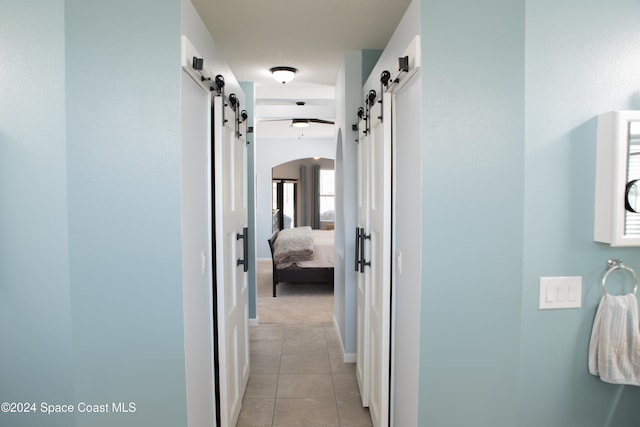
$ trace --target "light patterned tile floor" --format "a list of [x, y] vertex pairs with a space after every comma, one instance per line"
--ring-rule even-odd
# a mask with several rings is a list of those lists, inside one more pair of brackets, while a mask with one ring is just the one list
[[372, 425], [368, 410], [362, 407], [355, 372], [355, 364], [343, 364], [339, 339], [332, 324], [308, 325], [292, 325], [267, 324], [250, 327], [251, 371], [237, 427], [363, 427]]

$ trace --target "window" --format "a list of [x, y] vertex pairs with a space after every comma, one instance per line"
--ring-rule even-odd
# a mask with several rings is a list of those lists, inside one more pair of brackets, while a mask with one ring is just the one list
[[320, 169], [320, 220], [323, 222], [335, 222], [335, 170], [324, 170]]
[[296, 191], [297, 182], [288, 180], [277, 179], [272, 181], [272, 204], [273, 220], [272, 227], [274, 231], [277, 229], [292, 228], [296, 226]]

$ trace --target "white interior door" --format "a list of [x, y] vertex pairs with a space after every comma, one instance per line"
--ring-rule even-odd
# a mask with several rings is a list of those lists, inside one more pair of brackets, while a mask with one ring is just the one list
[[390, 351], [391, 279], [391, 153], [392, 146], [391, 135], [391, 95], [386, 93], [383, 95], [383, 103], [376, 102], [371, 108], [370, 153], [370, 170], [369, 239], [364, 242], [369, 242], [370, 266], [368, 266], [371, 284], [369, 288], [369, 340], [370, 376], [369, 409], [374, 427], [387, 426], [389, 422]]
[[358, 210], [357, 227], [355, 232], [356, 250], [355, 258], [357, 261], [355, 267], [357, 273], [357, 346], [356, 375], [363, 406], [369, 406], [369, 372], [370, 368], [369, 361], [369, 318], [368, 314], [369, 310], [368, 291], [370, 280], [370, 274], [360, 274], [361, 244], [360, 231], [369, 229], [369, 201], [370, 197], [369, 186], [369, 151], [368, 147], [370, 143], [368, 139], [365, 120], [360, 120], [359, 125], [359, 141], [357, 154], [358, 170]]
[[[421, 238], [422, 230], [420, 213], [422, 204], [421, 189], [422, 176], [421, 161], [421, 77], [417, 73], [394, 95], [393, 116], [394, 165], [393, 170], [393, 238], [395, 246], [392, 250], [396, 261], [392, 274], [392, 304], [392, 354], [399, 354], [403, 357], [392, 360], [392, 390], [391, 425], [398, 427], [418, 425], [418, 393], [419, 383], [418, 379], [420, 348], [420, 324], [417, 320], [420, 316], [421, 284]], [[397, 189], [411, 189], [411, 191], [397, 191]]]
[[181, 149], [182, 165], [181, 191], [182, 195], [182, 261], [186, 380], [188, 426], [215, 426], [215, 397], [213, 365], [214, 356], [213, 307], [211, 253], [211, 182], [209, 173], [210, 167], [210, 94], [194, 81], [190, 75], [183, 71], [182, 76], [182, 145]]
[[216, 273], [217, 318], [220, 395], [220, 412], [221, 426], [228, 427], [236, 425], [249, 374], [248, 315], [248, 274], [238, 261], [243, 260], [246, 253], [243, 246], [247, 244], [247, 237], [241, 238], [247, 226], [246, 143], [244, 137], [237, 138], [235, 127], [235, 113], [230, 107], [226, 106], [221, 96], [215, 96], [213, 100], [214, 164], [214, 198]]
[[359, 272], [357, 287], [357, 360], [356, 373], [364, 407], [368, 405], [374, 427], [388, 426], [389, 420], [390, 368], [391, 264], [391, 148], [391, 95], [384, 93], [384, 103], [375, 102], [368, 113], [369, 119], [361, 120], [359, 124], [358, 169], [358, 228], [356, 232], [356, 268]]

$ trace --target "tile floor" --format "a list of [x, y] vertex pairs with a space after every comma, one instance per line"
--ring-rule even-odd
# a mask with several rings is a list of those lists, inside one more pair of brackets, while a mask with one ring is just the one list
[[237, 427], [347, 427], [372, 426], [368, 410], [362, 407], [355, 374], [355, 364], [344, 364], [339, 340], [333, 324], [304, 325], [264, 324], [250, 327], [251, 371]]

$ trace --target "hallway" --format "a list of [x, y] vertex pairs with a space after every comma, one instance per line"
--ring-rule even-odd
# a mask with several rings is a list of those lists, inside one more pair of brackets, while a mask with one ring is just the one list
[[355, 374], [355, 364], [344, 364], [339, 338], [332, 323], [302, 325], [264, 324], [250, 327], [251, 372], [237, 427], [300, 426], [349, 427], [371, 426], [368, 409], [362, 407]]

